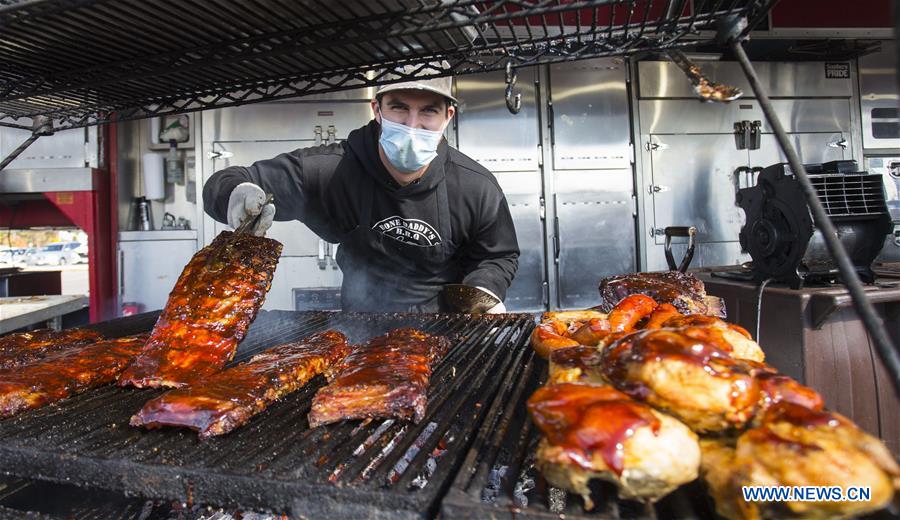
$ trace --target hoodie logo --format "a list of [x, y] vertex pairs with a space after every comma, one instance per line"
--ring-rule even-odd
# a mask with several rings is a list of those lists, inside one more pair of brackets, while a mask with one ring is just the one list
[[386, 236], [407, 244], [423, 247], [429, 247], [441, 244], [441, 237], [433, 227], [427, 222], [417, 219], [405, 219], [398, 216], [392, 216], [378, 222], [371, 228]]

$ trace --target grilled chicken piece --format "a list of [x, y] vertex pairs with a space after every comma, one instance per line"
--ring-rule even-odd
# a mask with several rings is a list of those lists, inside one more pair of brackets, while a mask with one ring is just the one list
[[687, 316], [675, 316], [664, 322], [663, 327], [676, 329], [680, 332], [693, 338], [705, 341], [713, 344], [719, 348], [728, 352], [734, 358], [754, 361], [761, 363], [765, 360], [765, 355], [761, 348], [751, 337], [748, 331], [740, 326], [726, 322], [718, 318], [702, 315], [689, 315]]
[[570, 337], [569, 325], [562, 321], [558, 320], [552, 320], [539, 324], [533, 331], [531, 337], [531, 345], [538, 355], [547, 360], [553, 351], [566, 348], [578, 346], [580, 344]]
[[325, 331], [298, 342], [275, 347], [253, 357], [248, 361], [216, 374], [195, 385], [171, 391], [147, 402], [140, 411], [131, 418], [130, 425], [151, 428], [166, 426], [182, 426], [198, 431], [200, 439], [227, 433], [245, 424], [275, 401], [301, 388], [310, 380], [344, 358], [350, 351], [345, 335], [334, 331]]
[[75, 328], [58, 331], [49, 329], [41, 329], [33, 331], [10, 334], [0, 338], [0, 370], [19, 367], [35, 363], [55, 353], [82, 346], [101, 340], [103, 336], [98, 332], [92, 330]]
[[648, 318], [647, 322], [643, 325], [642, 329], [648, 330], [662, 328], [665, 322], [672, 318], [683, 316], [674, 306], [668, 303], [662, 303], [657, 306]]
[[550, 356], [549, 363], [549, 375], [548, 384], [575, 382], [584, 382], [601, 384], [605, 383], [602, 375], [601, 354], [601, 349], [595, 346], [579, 345], [553, 351]]
[[603, 319], [607, 318], [607, 313], [592, 309], [584, 310], [560, 311], [552, 311], [544, 312], [541, 317], [541, 322], [554, 321], [560, 321], [570, 325], [574, 323], [583, 323], [595, 319]]
[[571, 338], [581, 344], [588, 345], [599, 345], [610, 333], [630, 332], [642, 320], [648, 317], [658, 305], [651, 297], [640, 294], [634, 294], [625, 298], [612, 309], [606, 319], [592, 319], [572, 334]]
[[824, 400], [821, 395], [812, 389], [801, 384], [789, 377], [778, 373], [772, 367], [764, 366], [757, 370], [756, 379], [759, 385], [760, 395], [757, 412], [757, 418], [761, 419], [769, 408], [779, 403], [785, 402], [801, 406], [812, 411], [821, 411], [824, 407]]
[[643, 295], [633, 295], [620, 302], [608, 315], [591, 310], [585, 311], [567, 311], [552, 313], [544, 313], [544, 321], [536, 327], [532, 334], [531, 341], [532, 346], [541, 357], [548, 359], [553, 351], [580, 345], [595, 345], [606, 344], [611, 339], [632, 330], [636, 324], [648, 316], [657, 305], [652, 299]]
[[337, 367], [330, 383], [318, 391], [313, 401], [308, 421], [312, 428], [338, 421], [355, 419], [396, 417], [420, 422], [424, 417], [427, 403], [427, 389], [433, 368], [450, 348], [450, 341], [445, 337], [432, 335], [413, 329], [396, 329], [356, 347]]
[[635, 398], [644, 401], [678, 418], [697, 432], [717, 432], [745, 426], [752, 418], [760, 396], [758, 384], [754, 376], [758, 369], [756, 364], [733, 358], [729, 352], [710, 342], [692, 337], [676, 329], [662, 329], [633, 333], [605, 348], [602, 353], [603, 377], [618, 389]]
[[588, 510], [593, 508], [588, 483], [593, 477], [608, 481], [617, 486], [622, 497], [651, 501], [659, 499], [681, 485], [697, 478], [700, 454], [696, 435], [680, 422], [643, 404], [608, 386], [562, 383], [539, 388], [530, 398], [527, 405], [533, 421], [545, 436], [540, 442], [537, 453], [537, 466], [550, 483], [581, 495]]
[[725, 318], [724, 302], [719, 298], [706, 295], [705, 288], [702, 282], [691, 274], [674, 271], [648, 273], [635, 273], [608, 277], [601, 280], [599, 288], [602, 300], [600, 310], [610, 310], [624, 298], [633, 294], [645, 294], [659, 303], [668, 303], [684, 314], [703, 314]]
[[[717, 512], [727, 518], [841, 518], [860, 515], [883, 508], [892, 500], [894, 490], [900, 487], [900, 470], [890, 453], [880, 441], [858, 429], [853, 423], [839, 414], [811, 410], [795, 404], [784, 402], [771, 406], [762, 419], [760, 426], [747, 431], [738, 438], [734, 448], [706, 440], [703, 445], [703, 474], [716, 501]], [[871, 500], [858, 502], [833, 501], [745, 502], [741, 490], [741, 486], [836, 486], [845, 490], [850, 486], [870, 488]]]
[[282, 247], [276, 240], [224, 231], [215, 238], [212, 243], [194, 255], [181, 274], [154, 328], [144, 351], [122, 375], [119, 382], [120, 386], [153, 387], [181, 387], [203, 379], [221, 370], [233, 357], [269, 290]]
[[7, 417], [28, 409], [38, 408], [88, 390], [114, 382], [123, 369], [138, 355], [148, 338], [145, 334], [115, 339], [106, 339], [84, 346], [71, 348], [64, 351], [49, 355], [39, 362], [12, 370], [0, 371], [0, 417]]

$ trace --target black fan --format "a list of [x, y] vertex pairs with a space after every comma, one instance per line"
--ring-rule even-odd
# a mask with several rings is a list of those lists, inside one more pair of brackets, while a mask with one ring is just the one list
[[[815, 227], [801, 187], [786, 162], [764, 168], [759, 175], [756, 186], [739, 190], [736, 201], [746, 214], [746, 223], [740, 233], [740, 243], [753, 259], [754, 276], [759, 280], [773, 279], [787, 283], [796, 289], [808, 282], [830, 282], [838, 279], [838, 269], [827, 250], [822, 234]], [[871, 264], [882, 248], [885, 236], [891, 232], [892, 224], [886, 204], [881, 176], [857, 171], [856, 161], [834, 161], [828, 163], [806, 165], [811, 180], [862, 280], [871, 284], [874, 280]]]

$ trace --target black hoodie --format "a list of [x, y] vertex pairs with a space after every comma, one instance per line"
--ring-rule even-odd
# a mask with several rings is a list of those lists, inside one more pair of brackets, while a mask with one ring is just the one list
[[[230, 167], [215, 173], [203, 187], [204, 210], [219, 222], [226, 222], [229, 194], [239, 183], [252, 182], [274, 196], [276, 221], [300, 220], [328, 242], [339, 243], [337, 261], [344, 274], [342, 301], [345, 310], [393, 311], [398, 310], [437, 310], [435, 297], [445, 283], [463, 283], [487, 288], [503, 299], [516, 272], [519, 252], [514, 226], [504, 194], [490, 172], [442, 140], [437, 155], [420, 179], [404, 187], [395, 182], [378, 157], [379, 124], [373, 120], [366, 126], [351, 132], [346, 142], [300, 149], [245, 167]], [[361, 222], [368, 206], [372, 208], [367, 222]]]

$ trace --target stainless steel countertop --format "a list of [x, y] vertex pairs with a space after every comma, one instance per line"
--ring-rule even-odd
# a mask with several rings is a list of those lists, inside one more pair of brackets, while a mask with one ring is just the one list
[[38, 323], [44, 322], [87, 307], [89, 303], [88, 297], [83, 295], [49, 295], [43, 296], [7, 297], [0, 298], [0, 334]]

